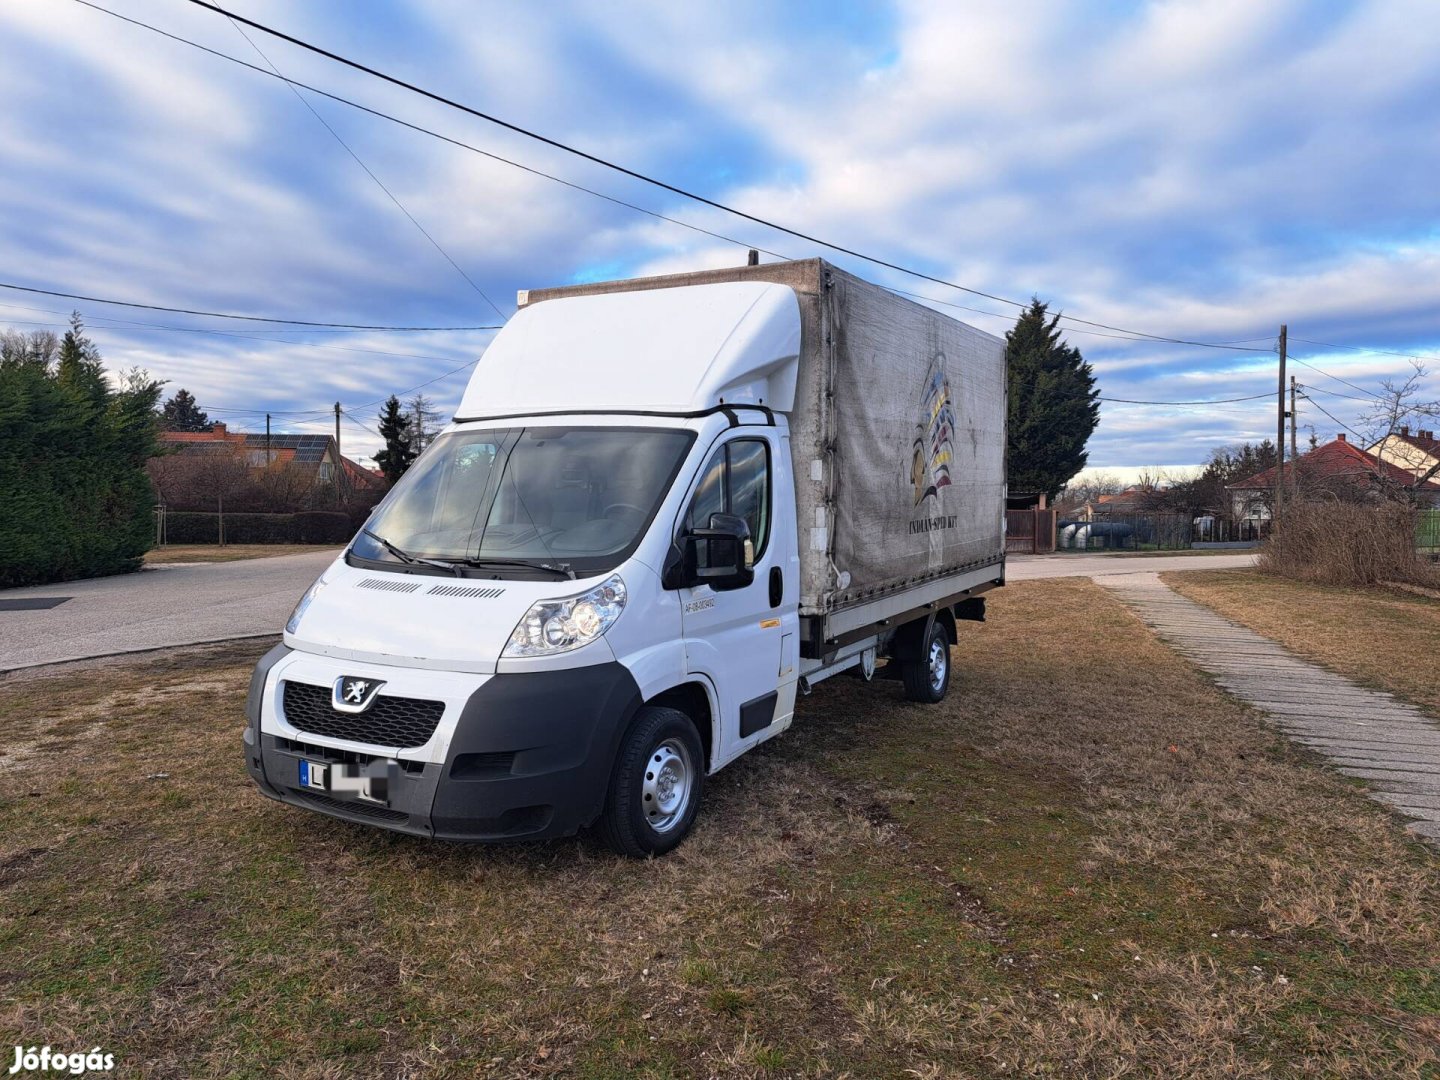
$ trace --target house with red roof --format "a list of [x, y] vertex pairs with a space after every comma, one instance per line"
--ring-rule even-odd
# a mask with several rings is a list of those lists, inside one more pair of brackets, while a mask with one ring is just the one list
[[1433, 430], [1419, 430], [1412, 432], [1410, 426], [1401, 426], [1395, 431], [1382, 438], [1366, 449], [1368, 453], [1405, 469], [1421, 480], [1430, 480], [1440, 475], [1440, 443]]
[[368, 469], [341, 454], [333, 436], [328, 434], [276, 434], [229, 432], [226, 423], [216, 421], [208, 432], [162, 431], [157, 435], [161, 444], [172, 452], [164, 458], [194, 459], [209, 455], [232, 455], [247, 466], [251, 474], [258, 477], [270, 470], [284, 470], [298, 475], [304, 485], [313, 488], [334, 488], [342, 497], [361, 496], [380, 497], [388, 487], [384, 477], [378, 470]]
[[[1440, 484], [1431, 479], [1421, 480], [1415, 472], [1350, 443], [1343, 432], [1332, 441], [1309, 451], [1285, 465], [1287, 490], [1298, 490], [1302, 494], [1324, 494], [1352, 501], [1379, 498], [1388, 493], [1403, 493], [1421, 506], [1440, 507]], [[1244, 521], [1265, 521], [1270, 519], [1277, 468], [1271, 467], [1228, 486], [1234, 519]]]

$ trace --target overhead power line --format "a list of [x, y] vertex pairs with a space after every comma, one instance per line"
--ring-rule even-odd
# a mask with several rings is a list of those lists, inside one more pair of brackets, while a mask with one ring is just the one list
[[1373, 396], [1363, 397], [1341, 393], [1323, 388], [1312, 386], [1302, 388], [1308, 392], [1317, 393], [1346, 400], [1373, 405], [1382, 400]]
[[1361, 346], [1344, 345], [1307, 339], [1294, 338], [1290, 340], [1300, 341], [1306, 344], [1342, 350], [1393, 356], [1410, 359], [1440, 363], [1440, 357], [1394, 351]]
[[503, 321], [506, 317], [501, 310], [400, 200], [365, 163], [354, 150], [325, 119], [242, 28], [233, 16], [227, 12], [227, 17], [234, 28], [273, 72], [281, 79], [296, 98], [325, 129], [461, 277]]
[[[1301, 394], [1306, 400], [1334, 423], [1356, 437], [1362, 443], [1368, 441], [1366, 437], [1336, 417], [1322, 406], [1307, 395]], [[1358, 447], [1363, 450], [1363, 446]]]
[[475, 331], [500, 329], [499, 325], [453, 326], [401, 326], [312, 321], [270, 317], [262, 317], [125, 301], [24, 286], [0, 281], [0, 288], [28, 293], [136, 309], [149, 310], [252, 322], [259, 322], [298, 326], [357, 330], [419, 332]]
[[[205, 0], [188, 0], [195, 6], [243, 23], [258, 31], [435, 102], [623, 175], [700, 204], [765, 227], [884, 268], [970, 294], [1024, 309], [1028, 304], [971, 287], [839, 244], [759, 216], [620, 164], [424, 88], [244, 16], [233, 14]], [[1147, 339], [1191, 346], [1217, 348], [1245, 352], [1262, 352], [1267, 350], [1234, 345], [1196, 341], [1155, 334], [1068, 315], [1061, 315], [1068, 322], [1129, 334]]]
[[1366, 388], [1355, 383], [1326, 371], [1304, 360], [1293, 356], [1289, 358], [1319, 374], [1375, 398], [1374, 393]]
[[1121, 399], [1102, 396], [1096, 399], [1103, 402], [1120, 403], [1135, 405], [1156, 406], [1200, 406], [1242, 402], [1264, 399], [1273, 399], [1273, 392], [1253, 395], [1221, 399], [1181, 401], [1164, 401]]
[[[422, 360], [452, 361], [455, 357], [393, 351], [323, 343], [263, 337], [241, 331], [222, 330], [211, 328], [185, 327], [114, 318], [102, 314], [93, 317], [98, 321], [86, 321], [87, 328], [140, 334], [157, 331], [198, 334], [229, 339], [238, 339], [254, 341], [291, 348], [299, 347]], [[69, 314], [51, 309], [40, 309], [22, 305], [0, 304], [0, 307], [59, 315]], [[32, 324], [50, 327], [62, 325], [52, 320]], [[26, 320], [10, 320], [6, 322], [25, 324]]]
[[[466, 142], [295, 79], [286, 79], [292, 85], [349, 107], [560, 185], [664, 222], [744, 248], [754, 248], [762, 253], [781, 260], [788, 260], [788, 256], [743, 239], [736, 238], [650, 209], [480, 148]], [[82, 5], [270, 78], [281, 78], [273, 72], [221, 51], [86, 0], [75, 0]]]
[[[366, 403], [340, 406], [342, 413], [362, 411], [383, 403], [391, 396], [403, 398], [417, 391], [474, 366], [482, 358], [478, 357], [458, 367], [452, 369], [422, 383], [412, 387]], [[334, 414], [327, 410], [305, 420], [291, 421], [296, 424], [327, 419]]]

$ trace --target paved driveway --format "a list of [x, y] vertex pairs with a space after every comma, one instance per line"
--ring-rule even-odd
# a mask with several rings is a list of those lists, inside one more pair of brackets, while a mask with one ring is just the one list
[[[211, 564], [176, 564], [154, 567], [136, 574], [0, 592], [0, 601], [67, 597], [63, 603], [48, 609], [0, 611], [0, 672], [50, 663], [253, 636], [278, 635], [299, 596], [337, 554], [338, 550]], [[1094, 555], [1010, 556], [1006, 575], [1012, 581], [1063, 576], [1107, 576], [1179, 570], [1217, 569], [1252, 565], [1253, 553], [1209, 556], [1137, 557]]]
[[132, 574], [38, 587], [0, 591], [0, 601], [69, 597], [50, 609], [0, 611], [0, 672], [18, 668], [120, 653], [271, 634], [278, 638], [288, 615], [301, 594], [338, 553], [338, 548], [321, 552], [220, 563], [170, 564]]

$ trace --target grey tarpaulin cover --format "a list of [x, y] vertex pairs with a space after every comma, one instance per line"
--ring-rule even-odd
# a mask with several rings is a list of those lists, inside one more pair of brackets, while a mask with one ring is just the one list
[[1006, 384], [1003, 341], [815, 259], [533, 291], [531, 301], [596, 292], [676, 287], [728, 281], [768, 281], [792, 287], [801, 303], [802, 343], [795, 406], [789, 417], [798, 506], [802, 615], [826, 614], [948, 575], [1003, 561]]

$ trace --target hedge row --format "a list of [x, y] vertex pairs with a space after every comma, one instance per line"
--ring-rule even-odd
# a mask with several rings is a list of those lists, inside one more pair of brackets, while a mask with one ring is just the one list
[[[225, 542], [239, 544], [281, 544], [294, 543], [339, 544], [348, 542], [357, 529], [346, 513], [334, 511], [305, 511], [291, 514], [259, 513], [228, 513], [224, 515]], [[219, 542], [219, 514], [171, 511], [165, 515], [165, 536], [168, 544], [212, 544]]]
[[160, 393], [159, 384], [134, 380], [118, 390], [109, 383], [99, 356], [76, 317], [62, 341], [47, 333], [0, 332], [0, 587], [31, 585], [136, 570], [153, 536], [151, 486], [143, 466], [156, 451], [154, 409]]

